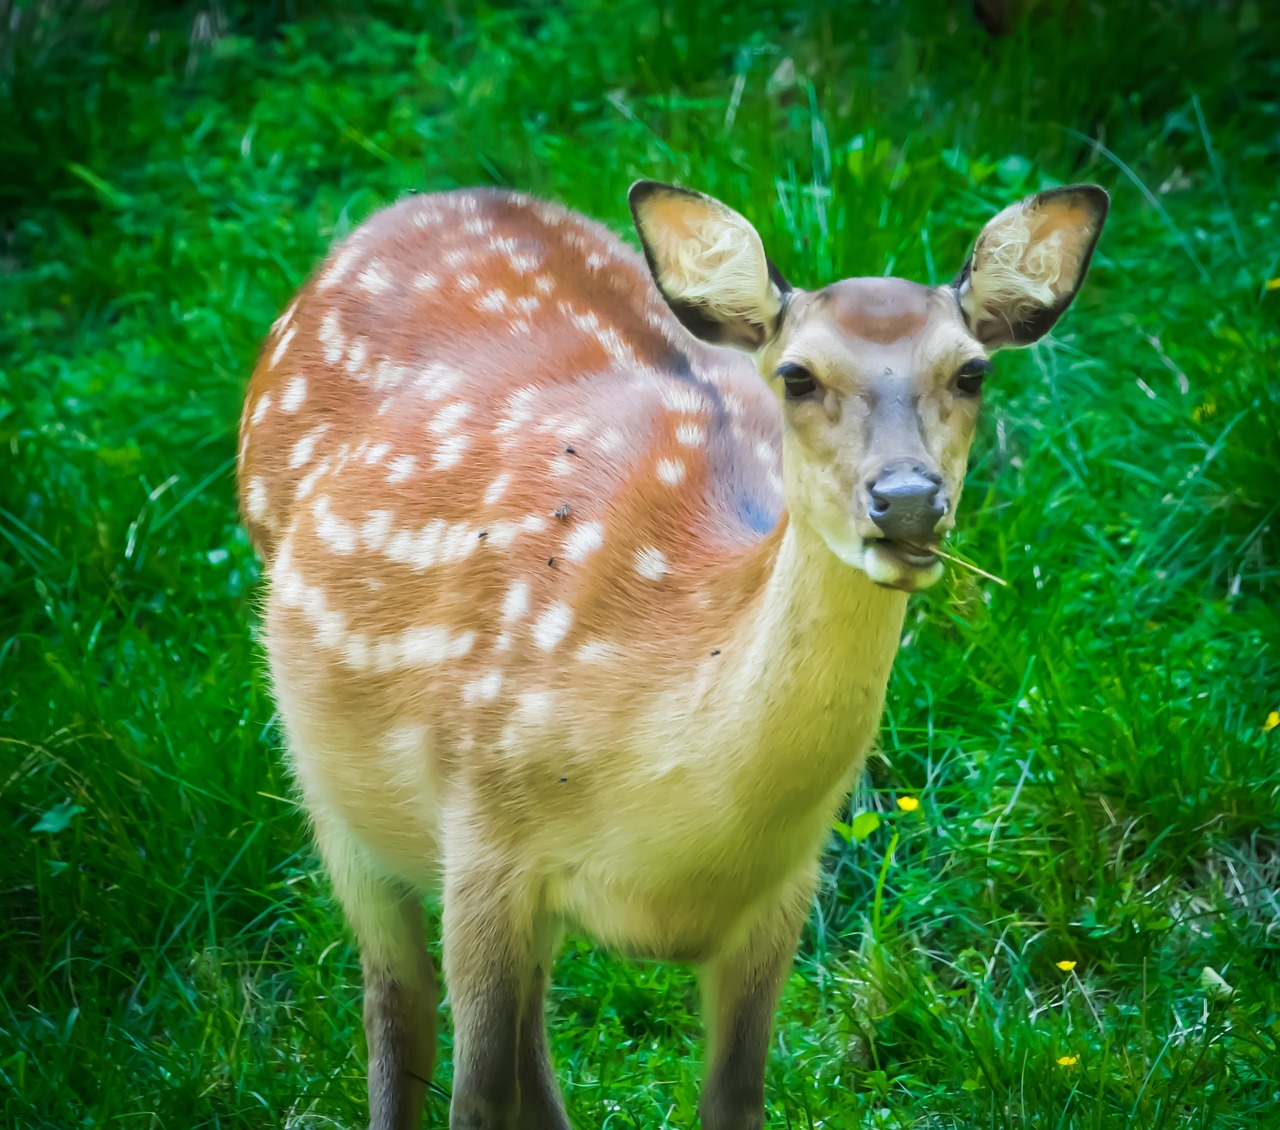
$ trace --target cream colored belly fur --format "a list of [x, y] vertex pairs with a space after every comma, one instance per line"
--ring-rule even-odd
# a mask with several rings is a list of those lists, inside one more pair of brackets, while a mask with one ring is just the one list
[[[810, 878], [834, 814], [874, 735], [881, 704], [879, 696], [862, 694], [859, 709], [849, 711], [842, 695], [829, 712], [845, 715], [834, 729], [772, 726], [751, 703], [736, 701], [732, 687], [700, 685], [696, 671], [672, 679], [606, 746], [574, 744], [600, 731], [584, 713], [537, 727], [510, 727], [496, 749], [460, 750], [433, 724], [376, 726], [379, 703], [334, 696], [326, 675], [283, 654], [272, 658], [276, 692], [299, 785], [313, 818], [350, 836], [350, 847], [384, 874], [424, 891], [437, 888], [450, 851], [483, 852], [519, 872], [535, 906], [623, 954], [701, 962], [741, 942], [761, 911], [776, 904], [781, 889]], [[741, 772], [746, 754], [764, 772]]]

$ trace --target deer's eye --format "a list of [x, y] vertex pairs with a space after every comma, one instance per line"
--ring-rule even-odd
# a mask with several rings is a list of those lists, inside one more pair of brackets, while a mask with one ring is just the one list
[[989, 361], [981, 359], [975, 359], [967, 362], [961, 367], [955, 378], [955, 386], [960, 393], [969, 396], [975, 396], [980, 393], [985, 376], [991, 371], [992, 366]]
[[812, 373], [801, 365], [795, 364], [784, 364], [778, 370], [778, 376], [783, 380], [786, 397], [790, 400], [799, 400], [811, 395], [817, 387], [817, 383]]

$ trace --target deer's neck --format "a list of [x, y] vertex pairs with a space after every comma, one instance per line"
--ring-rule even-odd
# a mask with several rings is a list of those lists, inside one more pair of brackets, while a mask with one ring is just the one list
[[[840, 794], [860, 765], [878, 726], [891, 667], [899, 642], [907, 600], [906, 594], [877, 587], [861, 572], [837, 560], [818, 535], [804, 524], [784, 518], [776, 531], [716, 584], [738, 587], [736, 621], [718, 667], [711, 668], [699, 689], [701, 705], [741, 742], [737, 756], [753, 761], [743, 775], [780, 798], [794, 795], [797, 806]], [[734, 599], [729, 591], [720, 594], [726, 602]]]

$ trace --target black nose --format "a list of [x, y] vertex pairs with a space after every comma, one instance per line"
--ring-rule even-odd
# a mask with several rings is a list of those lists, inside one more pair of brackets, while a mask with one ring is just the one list
[[868, 487], [870, 502], [869, 516], [887, 538], [914, 543], [924, 543], [931, 539], [938, 522], [946, 512], [946, 501], [940, 475], [927, 469], [923, 464], [910, 460], [896, 460], [883, 467]]

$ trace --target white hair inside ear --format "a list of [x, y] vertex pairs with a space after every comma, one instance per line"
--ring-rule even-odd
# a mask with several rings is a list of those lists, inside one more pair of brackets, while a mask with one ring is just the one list
[[991, 222], [976, 251], [967, 293], [961, 295], [962, 304], [970, 318], [981, 319], [1003, 309], [1012, 321], [1036, 307], [1050, 306], [1060, 295], [1058, 288], [1064, 269], [1063, 233], [1055, 231], [1041, 241], [1034, 239], [1033, 219], [1024, 201], [1008, 207]]
[[1107, 194], [1095, 186], [1083, 185], [1040, 193], [1006, 208], [988, 223], [979, 238], [970, 263], [958, 287], [958, 297], [968, 322], [978, 338], [991, 345], [1026, 344], [1042, 336], [1071, 301], [1080, 286], [1107, 212]]
[[753, 226], [738, 213], [708, 196], [652, 182], [641, 182], [632, 188], [631, 201], [636, 224], [657, 285], [677, 316], [695, 334], [708, 340], [755, 350], [775, 333], [783, 305], [782, 293], [773, 277], [762, 241]]
[[658, 238], [664, 245], [662, 279], [663, 289], [676, 298], [701, 306], [723, 320], [751, 320], [772, 319], [780, 310], [781, 302], [770, 281], [763, 244], [753, 227], [741, 216], [726, 208], [722, 215], [689, 216], [681, 232], [670, 228]]

